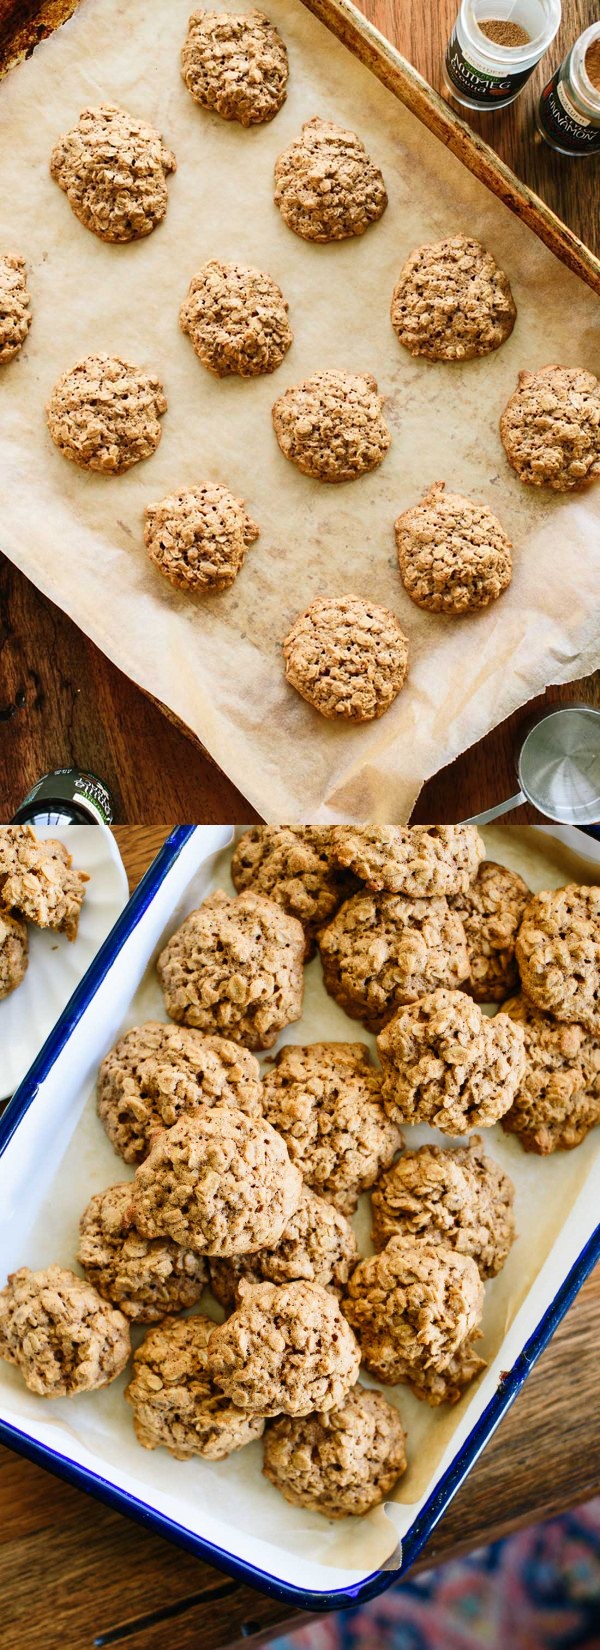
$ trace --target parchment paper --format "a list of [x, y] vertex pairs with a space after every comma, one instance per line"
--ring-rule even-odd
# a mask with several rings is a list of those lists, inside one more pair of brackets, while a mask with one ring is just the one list
[[[21, 250], [31, 265], [34, 322], [22, 357], [2, 370], [0, 412], [0, 542], [11, 558], [125, 671], [187, 723], [256, 808], [269, 820], [407, 819], [423, 780], [549, 682], [565, 682], [600, 665], [599, 492], [561, 497], [522, 486], [505, 461], [496, 426], [520, 370], [555, 361], [598, 369], [598, 300], [295, 0], [273, 0], [268, 9], [289, 44], [289, 98], [275, 122], [247, 132], [198, 110], [182, 85], [177, 60], [190, 0], [85, 0], [75, 16], [0, 85], [1, 245]], [[352, 590], [394, 608], [411, 640], [409, 684], [382, 721], [355, 729], [329, 725], [285, 684], [280, 648], [292, 620], [315, 596]], [[179, 158], [166, 220], [145, 242], [106, 247], [80, 225], [47, 172], [52, 143], [86, 104], [111, 99], [155, 123]], [[495, 355], [460, 366], [414, 362], [395, 341], [388, 304], [399, 268], [413, 245], [457, 230], [481, 237], [510, 275], [519, 313], [512, 339]], [[514, 578], [509, 593], [482, 614], [455, 621], [419, 613], [399, 583], [393, 536], [393, 519], [438, 478], [492, 505], [515, 543]], [[57, 377], [92, 349], [117, 352], [160, 373], [170, 402], [157, 455], [119, 479], [88, 475], [63, 460], [47, 436], [43, 407]], [[271, 200], [274, 158], [315, 112], [357, 128], [384, 173], [391, 202], [381, 222], [355, 243], [315, 248], [288, 232]], [[385, 395], [394, 445], [380, 470], [351, 484], [328, 487], [303, 477], [280, 455], [271, 426], [271, 405], [287, 386], [325, 366], [374, 372]], [[199, 263], [213, 256], [255, 263], [274, 274], [288, 298], [295, 343], [276, 374], [256, 381], [212, 380], [178, 328], [178, 309]], [[203, 601], [173, 592], [148, 563], [142, 540], [143, 507], [172, 489], [206, 478], [222, 481], [246, 499], [262, 533], [232, 591]]]

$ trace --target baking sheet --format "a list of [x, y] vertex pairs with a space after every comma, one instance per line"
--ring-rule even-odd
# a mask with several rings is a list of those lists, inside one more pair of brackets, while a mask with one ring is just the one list
[[[598, 369], [598, 300], [296, 0], [274, 0], [268, 10], [289, 44], [289, 99], [273, 123], [246, 132], [195, 107], [177, 68], [190, 0], [84, 0], [74, 17], [0, 86], [0, 133], [3, 163], [0, 245], [18, 248], [31, 264], [34, 321], [22, 356], [3, 370], [0, 415], [0, 543], [28, 576], [69, 614], [119, 666], [187, 723], [264, 818], [406, 820], [424, 779], [550, 682], [565, 682], [600, 665], [598, 594], [600, 491], [563, 497], [523, 487], [505, 461], [496, 426], [520, 370], [556, 361]], [[409, 684], [382, 721], [354, 729], [329, 725], [285, 684], [280, 645], [293, 619], [314, 597], [352, 590], [394, 608], [411, 641]], [[52, 143], [86, 104], [113, 99], [160, 128], [179, 159], [164, 224], [140, 244], [105, 246], [79, 224], [47, 170]], [[414, 361], [396, 344], [388, 307], [399, 268], [414, 244], [458, 230], [481, 237], [510, 275], [519, 314], [514, 333], [499, 353], [460, 366]], [[514, 578], [510, 591], [488, 611], [456, 621], [419, 612], [398, 580], [393, 519], [440, 478], [493, 508], [515, 543]], [[170, 403], [154, 458], [118, 478], [89, 475], [62, 459], [47, 435], [43, 406], [59, 374], [92, 350], [115, 351], [160, 373]], [[287, 230], [272, 202], [273, 160], [315, 112], [356, 127], [384, 172], [391, 202], [381, 222], [356, 242], [324, 247], [305, 244]], [[301, 475], [280, 454], [271, 426], [271, 405], [290, 384], [325, 367], [374, 372], [385, 396], [394, 445], [380, 470], [353, 483], [328, 488]], [[289, 300], [295, 342], [276, 374], [255, 381], [212, 380], [178, 327], [178, 310], [194, 270], [209, 257], [248, 261], [272, 272]], [[232, 590], [204, 600], [173, 591], [151, 566], [142, 545], [143, 509], [167, 492], [203, 479], [219, 480], [244, 497], [262, 532]]]
[[[175, 1463], [165, 1451], [145, 1452], [137, 1444], [122, 1396], [126, 1375], [103, 1392], [43, 1404], [26, 1392], [15, 1370], [0, 1362], [0, 1409], [7, 1419], [160, 1509], [176, 1521], [296, 1585], [331, 1588], [349, 1585], [375, 1568], [397, 1559], [397, 1544], [496, 1389], [500, 1373], [511, 1366], [585, 1242], [596, 1219], [600, 1165], [600, 1128], [577, 1151], [543, 1160], [529, 1156], [497, 1126], [484, 1132], [486, 1148], [508, 1171], [515, 1182], [518, 1237], [501, 1275], [486, 1286], [482, 1349], [491, 1366], [456, 1408], [432, 1410], [401, 1387], [384, 1391], [399, 1408], [408, 1428], [409, 1469], [389, 1503], [361, 1520], [330, 1525], [320, 1515], [288, 1506], [261, 1475], [261, 1445], [255, 1444], [218, 1465], [202, 1461]], [[39, 1267], [54, 1259], [69, 1266], [76, 1252], [79, 1215], [91, 1193], [132, 1173], [113, 1152], [96, 1116], [92, 1085], [57, 1083], [54, 1098], [45, 1091], [39, 1113], [33, 1106], [0, 1163], [0, 1252], [2, 1273], [24, 1263]], [[489, 855], [522, 872], [533, 889], [574, 880], [598, 880], [598, 871], [547, 833], [530, 828], [493, 827], [484, 832]], [[317, 958], [307, 968], [303, 1019], [282, 1034], [279, 1044], [323, 1039], [364, 1040], [374, 1049], [374, 1040], [327, 996]], [[228, 850], [198, 871], [170, 916], [161, 943], [212, 886], [230, 887]], [[150, 1017], [166, 1018], [152, 964], [123, 1016], [121, 1030]], [[368, 1249], [369, 1199], [363, 1198], [354, 1222], [362, 1249]], [[448, 1138], [422, 1126], [405, 1129], [408, 1147], [433, 1138], [448, 1144]], [[85, 1037], [86, 1061], [95, 1032], [93, 1004]], [[124, 999], [122, 969], [113, 989], [114, 1008]], [[220, 1310], [205, 1296], [200, 1307], [220, 1317]], [[26, 1163], [28, 1198], [22, 1197], [22, 1160]]]

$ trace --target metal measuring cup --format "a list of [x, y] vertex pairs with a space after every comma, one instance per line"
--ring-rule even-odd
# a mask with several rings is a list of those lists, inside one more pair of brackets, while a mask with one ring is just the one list
[[543, 713], [521, 733], [515, 754], [515, 767], [520, 788], [512, 797], [465, 822], [485, 824], [528, 801], [548, 820], [563, 824], [588, 825], [600, 822], [600, 711], [578, 704]]

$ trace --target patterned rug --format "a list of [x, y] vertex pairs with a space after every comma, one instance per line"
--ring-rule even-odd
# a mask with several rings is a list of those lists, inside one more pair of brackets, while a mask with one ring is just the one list
[[573, 1512], [520, 1533], [439, 1568], [407, 1580], [361, 1609], [326, 1616], [322, 1621], [273, 1642], [272, 1650], [600, 1650], [600, 1497]]

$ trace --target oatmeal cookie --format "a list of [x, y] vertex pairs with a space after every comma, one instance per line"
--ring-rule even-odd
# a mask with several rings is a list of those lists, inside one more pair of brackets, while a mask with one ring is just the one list
[[305, 1185], [297, 1208], [276, 1245], [247, 1255], [225, 1258], [215, 1258], [210, 1261], [210, 1283], [214, 1295], [227, 1311], [233, 1308], [247, 1286], [266, 1281], [279, 1285], [294, 1280], [303, 1280], [332, 1288], [339, 1294], [360, 1257], [354, 1233], [344, 1215], [328, 1201], [316, 1195]]
[[557, 1150], [569, 1150], [580, 1144], [590, 1130], [600, 1122], [600, 1034], [588, 1032], [581, 1024], [561, 1022], [534, 1006], [523, 994], [505, 1003], [505, 1012], [521, 1026], [524, 1036], [526, 1060], [524, 1076], [512, 1106], [501, 1120], [505, 1132], [517, 1134], [525, 1150], [545, 1155]]
[[475, 1330], [459, 1347], [447, 1365], [441, 1371], [432, 1365], [415, 1370], [408, 1384], [415, 1397], [436, 1407], [442, 1404], [453, 1405], [460, 1401], [467, 1387], [480, 1376], [487, 1366], [486, 1361], [477, 1352], [474, 1343], [481, 1338], [481, 1331]]
[[28, 935], [25, 923], [17, 916], [0, 908], [0, 999], [5, 998], [23, 982], [28, 965]]
[[516, 942], [516, 956], [524, 991], [533, 1003], [559, 1020], [581, 1023], [595, 1033], [600, 1032], [600, 886], [584, 887], [572, 884], [567, 886], [538, 893], [526, 907]]
[[356, 1208], [359, 1194], [374, 1183], [383, 1168], [388, 1166], [402, 1144], [401, 1130], [385, 1115], [381, 1094], [381, 1072], [371, 1064], [368, 1047], [360, 1043], [329, 1043], [302, 1046], [286, 1045], [279, 1054], [276, 1065], [265, 1073], [263, 1088], [264, 1114], [285, 1140], [292, 1160], [298, 1167], [307, 1183], [347, 1214]]
[[153, 1239], [166, 1235], [179, 1244], [200, 1254], [227, 1256], [248, 1253], [276, 1245], [300, 1200], [303, 1185], [299, 1170], [291, 1163], [285, 1143], [268, 1122], [258, 1122], [231, 1108], [221, 1106], [199, 1112], [193, 1119], [184, 1118], [158, 1135], [147, 1158], [137, 1170], [131, 1189], [131, 1215], [141, 1234]]
[[187, 297], [180, 310], [180, 327], [190, 336], [195, 353], [207, 370], [217, 377], [232, 375], [248, 378], [273, 373], [281, 363], [293, 340], [287, 316], [288, 306], [278, 285], [271, 276], [251, 266], [212, 260], [201, 267], [191, 281]]
[[209, 1032], [230, 1035], [252, 1049], [270, 1048], [283, 1027], [301, 1017], [303, 1002], [304, 931], [300, 923], [272, 899], [248, 889], [232, 899], [221, 889], [207, 898], [181, 925], [159, 956], [157, 968], [168, 1014], [176, 1021]]
[[2, 905], [38, 927], [64, 932], [70, 941], [76, 940], [81, 908], [89, 879], [88, 874], [73, 867], [72, 857], [63, 842], [57, 839], [39, 840], [31, 826], [13, 826], [0, 829], [0, 901]]
[[56, 1264], [35, 1272], [24, 1266], [9, 1276], [7, 1285], [0, 1293], [0, 1357], [17, 1366], [29, 1390], [41, 1396], [57, 1398], [106, 1386], [122, 1372], [131, 1352], [129, 1325], [126, 1318], [105, 1301], [91, 1284]]
[[175, 156], [152, 125], [137, 119], [117, 105], [106, 103], [82, 111], [77, 125], [59, 138], [50, 156], [50, 174], [65, 193], [75, 215], [85, 227], [108, 243], [124, 243], [147, 236], [164, 218], [168, 205], [167, 176], [176, 170]]
[[167, 410], [167, 401], [159, 378], [119, 357], [99, 353], [86, 356], [57, 381], [46, 409], [47, 423], [52, 440], [63, 455], [80, 467], [105, 474], [120, 474], [155, 452], [161, 437], [160, 416]]
[[30, 297], [26, 277], [26, 262], [20, 255], [5, 253], [0, 255], [0, 366], [14, 358], [20, 351], [26, 339], [31, 323]]
[[383, 1249], [391, 1237], [398, 1235], [438, 1242], [474, 1259], [483, 1279], [495, 1276], [504, 1264], [515, 1235], [513, 1210], [514, 1188], [510, 1179], [495, 1162], [484, 1154], [480, 1137], [475, 1135], [464, 1147], [444, 1148], [428, 1144], [405, 1154], [381, 1176], [372, 1193], [373, 1241], [376, 1249]]
[[399, 1123], [426, 1122], [451, 1135], [467, 1134], [474, 1127], [490, 1127], [509, 1109], [519, 1089], [525, 1069], [524, 1041], [521, 1029], [503, 1012], [490, 1019], [470, 997], [463, 992], [440, 989], [422, 996], [419, 1002], [400, 1008], [378, 1037], [378, 1047], [383, 1069], [383, 1099], [390, 1116]]
[[295, 620], [283, 644], [286, 679], [293, 688], [325, 718], [362, 723], [381, 717], [402, 690], [408, 669], [408, 643], [395, 614], [388, 609], [354, 596], [317, 599]]
[[358, 135], [331, 122], [314, 117], [302, 125], [301, 134], [279, 157], [275, 165], [275, 202], [287, 226], [302, 239], [322, 243], [333, 242], [364, 234], [370, 224], [381, 217], [387, 205], [387, 195], [382, 173], [372, 161]]
[[518, 972], [515, 956], [516, 938], [526, 905], [533, 896], [520, 874], [492, 861], [486, 861], [481, 865], [475, 878], [468, 888], [451, 899], [452, 908], [460, 915], [466, 933], [470, 964], [470, 979], [466, 988], [478, 1003], [501, 1002], [518, 987]]
[[274, 1420], [265, 1433], [263, 1473], [291, 1505], [311, 1508], [330, 1518], [342, 1518], [348, 1515], [363, 1515], [384, 1500], [406, 1468], [406, 1436], [398, 1410], [378, 1391], [358, 1385], [350, 1391], [344, 1405], [330, 1411], [297, 1418], [282, 1416]]
[[150, 1022], [127, 1032], [103, 1060], [98, 1076], [97, 1095], [98, 1114], [115, 1149], [126, 1162], [137, 1164], [146, 1157], [156, 1131], [173, 1126], [182, 1116], [191, 1117], [201, 1108], [227, 1104], [257, 1118], [261, 1115], [261, 1075], [256, 1058], [246, 1049], [228, 1039], [169, 1024]]
[[158, 503], [146, 507], [144, 535], [146, 550], [155, 567], [177, 589], [202, 593], [225, 590], [233, 584], [244, 563], [248, 549], [259, 536], [259, 528], [246, 511], [244, 501], [234, 497], [226, 488], [218, 484], [203, 483], [167, 496]]
[[444, 1371], [459, 1348], [479, 1325], [484, 1302], [484, 1287], [474, 1260], [444, 1245], [398, 1235], [390, 1240], [383, 1251], [361, 1262], [352, 1275], [342, 1304], [344, 1312], [359, 1338], [363, 1360], [369, 1372], [384, 1383], [411, 1382], [426, 1370]]
[[131, 1321], [155, 1322], [194, 1305], [199, 1299], [207, 1279], [207, 1267], [203, 1258], [167, 1238], [147, 1239], [136, 1230], [131, 1213], [132, 1189], [130, 1182], [109, 1187], [92, 1197], [80, 1219], [80, 1246], [77, 1258], [90, 1283]]
[[271, 120], [278, 112], [286, 98], [288, 71], [286, 47], [277, 29], [262, 12], [254, 10], [240, 14], [199, 10], [191, 14], [186, 38], [181, 54], [181, 73], [187, 88], [196, 103], [226, 119], [236, 121], [244, 127]]
[[469, 977], [469, 964], [465, 934], [461, 919], [451, 910], [445, 897], [409, 898], [403, 895], [363, 892], [346, 901], [331, 923], [320, 932], [319, 945], [326, 990], [352, 1018], [362, 1019], [370, 1029], [378, 1030], [389, 1021], [401, 1004], [412, 1003], [439, 986], [458, 987]]
[[178, 1461], [200, 1456], [213, 1461], [223, 1459], [236, 1450], [261, 1437], [264, 1430], [264, 1419], [258, 1415], [236, 1408], [215, 1385], [208, 1369], [207, 1344], [215, 1323], [204, 1316], [196, 1315], [186, 1319], [173, 1319], [150, 1331], [134, 1355], [132, 1377], [124, 1395], [132, 1407], [135, 1432], [139, 1443], [146, 1449], [166, 1448]]
[[499, 521], [488, 508], [454, 492], [446, 492], [444, 481], [433, 483], [420, 502], [402, 513], [394, 522], [399, 569], [404, 587], [416, 605], [431, 612], [458, 615], [479, 610], [494, 601], [507, 589], [512, 577], [512, 546]]
[[278, 1414], [305, 1415], [314, 1410], [326, 1411], [342, 1405], [359, 1374], [360, 1356], [356, 1338], [342, 1314], [335, 1294], [315, 1283], [293, 1281], [280, 1286], [267, 1282], [248, 1289], [235, 1312], [212, 1332], [208, 1345], [208, 1367], [215, 1382], [236, 1405], [267, 1417]]
[[343, 825], [331, 828], [331, 851], [335, 861], [355, 874], [369, 889], [403, 894], [417, 898], [455, 894], [468, 889], [485, 854], [485, 845], [476, 827], [467, 825], [443, 826], [404, 826], [384, 825], [362, 826]]
[[500, 435], [509, 463], [523, 482], [538, 487], [547, 487], [560, 492], [581, 489], [600, 475], [600, 382], [593, 374], [583, 369], [551, 365], [533, 372], [520, 372], [517, 386], [500, 419]]
[[383, 398], [378, 394], [376, 380], [372, 375], [330, 370], [318, 373], [290, 388], [275, 402], [272, 412], [275, 433], [281, 451], [303, 474], [328, 483], [351, 481], [381, 464], [391, 444], [391, 436], [382, 414]]
[[459, 235], [424, 245], [412, 252], [402, 269], [392, 297], [391, 313], [392, 325], [401, 344], [414, 356], [425, 356], [433, 360], [458, 361], [484, 355], [499, 348], [512, 332], [516, 317], [516, 309], [508, 279], [489, 252], [475, 239]]
[[328, 827], [258, 825], [246, 830], [235, 847], [231, 864], [232, 879], [238, 892], [250, 888], [273, 899], [302, 923], [305, 934], [307, 960], [314, 954], [318, 929], [333, 916], [341, 903], [356, 886], [355, 880], [332, 861], [332, 833]]

